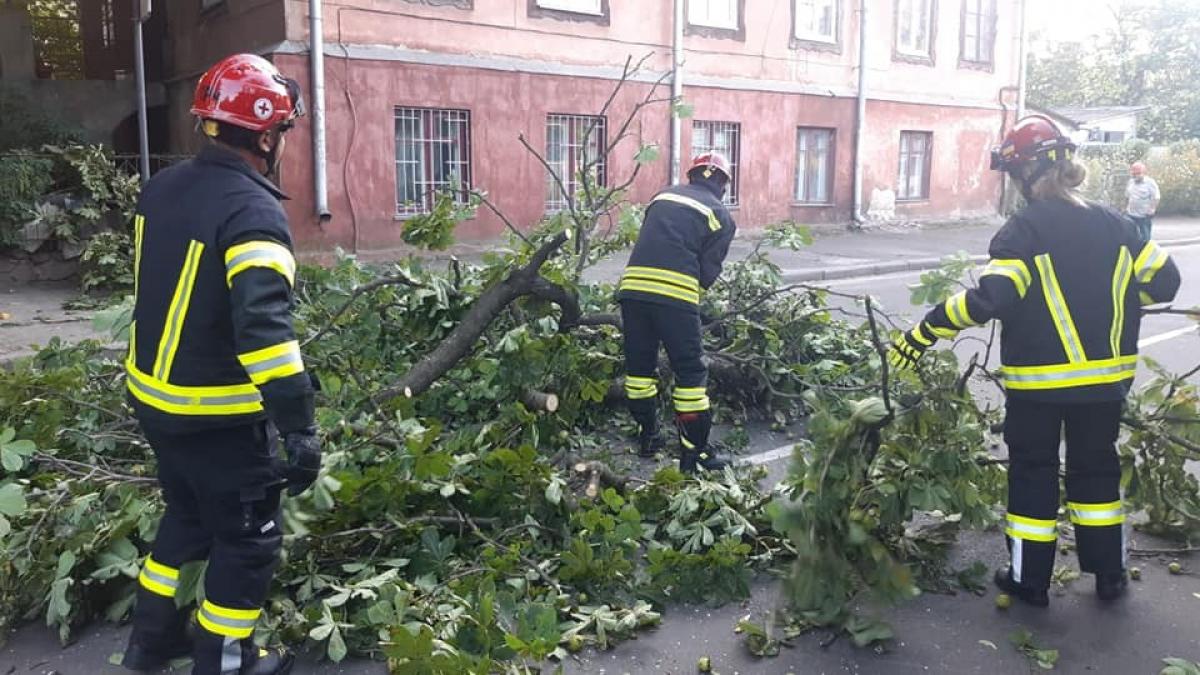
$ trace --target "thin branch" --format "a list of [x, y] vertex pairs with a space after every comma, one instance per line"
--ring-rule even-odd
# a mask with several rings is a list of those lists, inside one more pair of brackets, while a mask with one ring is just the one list
[[575, 211], [574, 196], [568, 192], [562, 178], [553, 169], [543, 155], [531, 146], [523, 133], [518, 135], [518, 139], [522, 146], [537, 159], [554, 180], [557, 186], [559, 191], [565, 199], [568, 211], [574, 222], [575, 216]]
[[888, 355], [886, 349], [880, 339], [871, 296], [867, 295], [865, 299], [865, 307], [870, 328], [873, 346], [881, 361], [881, 384], [880, 389], [887, 415], [876, 425], [877, 429], [887, 425], [896, 416], [891, 404], [889, 380], [890, 373]]
[[365, 294], [380, 288], [391, 285], [404, 285], [415, 288], [419, 288], [423, 286], [404, 274], [396, 274], [379, 278], [369, 283], [357, 286], [351, 291], [350, 295], [343, 303], [330, 317], [322, 328], [316, 333], [305, 340], [301, 346], [306, 346], [325, 335], [358, 298]]
[[514, 225], [511, 221], [494, 203], [489, 200], [485, 194], [479, 191], [473, 191], [471, 194], [476, 198], [494, 214], [501, 220], [507, 229], [523, 241], [530, 249], [534, 246], [533, 242]]

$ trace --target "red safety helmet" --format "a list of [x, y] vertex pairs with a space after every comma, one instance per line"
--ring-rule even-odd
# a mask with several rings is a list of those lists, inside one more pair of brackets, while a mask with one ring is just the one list
[[732, 181], [732, 173], [729, 161], [724, 155], [718, 152], [705, 152], [695, 156], [687, 173], [689, 176], [694, 171], [698, 169], [704, 169], [706, 178], [714, 171], [718, 171], [724, 175], [727, 181]]
[[201, 78], [195, 91], [191, 113], [203, 120], [213, 120], [258, 132], [263, 132], [279, 126], [290, 127], [294, 119], [305, 113], [299, 85], [295, 80], [282, 76], [274, 65], [265, 59], [254, 54], [236, 54], [222, 60], [208, 70]]
[[1042, 160], [1050, 162], [1072, 158], [1076, 149], [1076, 144], [1063, 134], [1052, 120], [1042, 115], [1030, 115], [1018, 121], [1005, 137], [999, 147], [992, 150], [991, 163], [991, 170], [1011, 171], [1028, 162]]

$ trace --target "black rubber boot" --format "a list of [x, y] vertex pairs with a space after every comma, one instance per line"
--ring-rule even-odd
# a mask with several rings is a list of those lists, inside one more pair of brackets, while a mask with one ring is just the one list
[[638, 447], [638, 456], [644, 458], [651, 458], [665, 447], [665, 443], [660, 433], [657, 399], [645, 399], [629, 400], [628, 405], [631, 415], [639, 426]]
[[134, 625], [122, 661], [123, 668], [136, 671], [151, 671], [160, 669], [173, 660], [189, 656], [192, 651], [192, 642], [188, 634], [188, 614], [176, 608], [175, 600], [151, 592], [139, 587], [134, 618]]
[[708, 471], [722, 471], [729, 463], [715, 455], [713, 444], [709, 444], [709, 435], [711, 428], [711, 412], [705, 411], [696, 413], [677, 413], [676, 422], [679, 429], [681, 445], [680, 468], [681, 472], [691, 474], [696, 472], [697, 466]]
[[1099, 573], [1095, 575], [1095, 587], [1098, 598], [1105, 602], [1111, 602], [1116, 600], [1123, 596], [1126, 592], [1128, 587], [1128, 577], [1125, 571], [1111, 573]]
[[1011, 568], [1006, 567], [996, 571], [994, 578], [994, 583], [1002, 591], [1026, 604], [1040, 608], [1046, 608], [1049, 604], [1048, 589], [1032, 589], [1015, 582], [1011, 575]]
[[656, 429], [648, 433], [644, 431], [639, 435], [638, 444], [638, 456], [642, 458], [653, 458], [665, 448], [665, 441], [661, 434]]
[[238, 640], [217, 635], [205, 630], [199, 630], [194, 649], [192, 675], [288, 675], [292, 670], [295, 658], [293, 654], [283, 648], [265, 649], [255, 645], [252, 638], [247, 638]]

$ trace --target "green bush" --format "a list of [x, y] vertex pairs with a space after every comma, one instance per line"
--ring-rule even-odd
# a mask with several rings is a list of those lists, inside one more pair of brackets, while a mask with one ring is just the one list
[[1159, 183], [1162, 199], [1158, 213], [1162, 215], [1185, 215], [1200, 214], [1200, 141], [1194, 140], [1177, 143], [1166, 148], [1154, 149], [1144, 140], [1134, 140], [1117, 146], [1088, 146], [1080, 151], [1080, 160], [1087, 166], [1089, 175], [1084, 187], [1085, 194], [1089, 199], [1123, 209], [1126, 201], [1125, 190], [1129, 175], [1129, 165], [1136, 161], [1143, 161], [1147, 166], [1148, 174]]
[[72, 128], [33, 102], [19, 89], [8, 84], [0, 83], [0, 153], [19, 148], [37, 148], [47, 144], [59, 144], [78, 143], [82, 139], [79, 130]]
[[36, 201], [50, 189], [53, 183], [53, 162], [47, 158], [34, 156], [28, 153], [0, 154], [0, 248], [18, 245], [23, 241], [22, 225], [33, 216]]

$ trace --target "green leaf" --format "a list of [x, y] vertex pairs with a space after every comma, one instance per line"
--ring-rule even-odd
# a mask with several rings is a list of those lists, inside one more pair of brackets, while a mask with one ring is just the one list
[[643, 165], [653, 163], [659, 159], [660, 155], [659, 147], [655, 144], [641, 145], [633, 160], [638, 164]]
[[328, 657], [335, 663], [341, 662], [347, 656], [348, 650], [340, 631], [335, 626], [329, 638], [327, 653]]
[[0, 487], [0, 515], [2, 515], [14, 518], [20, 516], [25, 512], [27, 505], [24, 493], [24, 489], [21, 485], [14, 483], [10, 483]]
[[76, 554], [70, 550], [65, 550], [59, 555], [56, 574], [56, 579], [62, 579], [68, 577], [75, 565], [77, 560]]
[[679, 100], [674, 103], [672, 107], [672, 111], [677, 118], [684, 119], [691, 118], [694, 114], [694, 106], [683, 101]]

